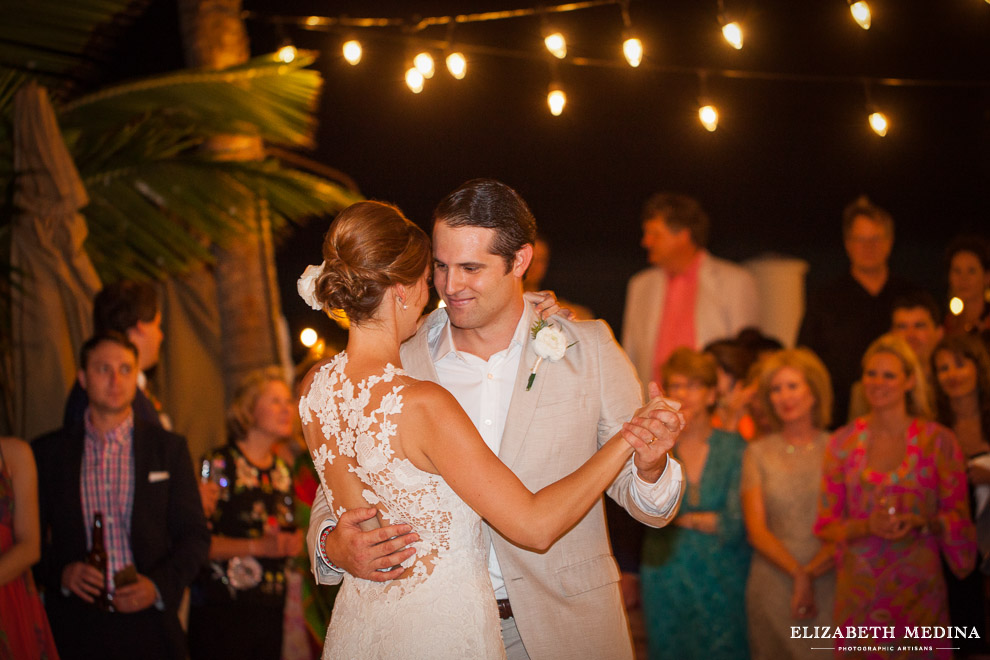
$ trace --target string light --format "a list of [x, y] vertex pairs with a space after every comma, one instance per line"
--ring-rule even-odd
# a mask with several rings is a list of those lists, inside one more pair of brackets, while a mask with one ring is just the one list
[[699, 103], [698, 116], [700, 121], [706, 130], [713, 133], [717, 128], [719, 116], [717, 109], [708, 99], [707, 78], [707, 71], [702, 71], [698, 73], [699, 93]]
[[864, 0], [859, 0], [855, 2], [851, 0], [847, 0], [852, 16], [856, 22], [862, 29], [867, 30], [871, 27], [871, 11], [868, 3]]
[[734, 49], [739, 50], [743, 47], [743, 33], [740, 23], [736, 21], [730, 21], [727, 17], [724, 4], [724, 0], [718, 0], [718, 20], [722, 27], [721, 30], [723, 37]]
[[719, 115], [717, 110], [712, 104], [707, 104], [700, 107], [698, 112], [699, 119], [706, 130], [713, 133], [717, 128]]
[[418, 94], [423, 91], [425, 80], [423, 74], [414, 66], [408, 69], [405, 74], [405, 82], [407, 86], [413, 93]]
[[738, 22], [733, 21], [723, 25], [722, 30], [723, 37], [731, 46], [737, 50], [740, 50], [743, 46], [743, 35], [741, 27]]
[[447, 69], [451, 76], [459, 80], [465, 78], [467, 67], [467, 62], [463, 53], [454, 51], [448, 54], [445, 60]]
[[884, 113], [877, 111], [872, 111], [869, 116], [869, 123], [871, 128], [877, 135], [882, 137], [886, 136], [889, 126], [888, 121]]
[[[953, 315], [958, 316], [963, 312], [964, 308], [964, 302], [958, 297], [952, 297], [949, 302], [949, 307], [950, 311]], [[990, 0], [987, 0], [989, 4]]]
[[276, 54], [277, 59], [285, 63], [291, 63], [295, 58], [297, 54], [296, 48], [290, 43], [284, 45], [279, 48]]
[[566, 57], [567, 49], [566, 40], [562, 33], [558, 32], [552, 32], [544, 37], [544, 42], [547, 49], [553, 56], [559, 59], [562, 59]]
[[361, 43], [355, 39], [346, 40], [342, 45], [342, 53], [345, 60], [351, 65], [356, 65], [361, 61], [363, 54], [363, 49]]
[[308, 348], [314, 346], [319, 338], [318, 333], [312, 328], [307, 327], [300, 332], [300, 341], [302, 345]]
[[413, 62], [415, 67], [422, 75], [426, 79], [432, 79], [435, 72], [435, 64], [434, 59], [431, 54], [425, 51], [422, 51], [415, 55]]
[[550, 86], [547, 98], [547, 102], [551, 113], [554, 116], [560, 116], [562, 113], [566, 104], [566, 95], [565, 93], [558, 83], [552, 83]]
[[635, 68], [639, 66], [642, 61], [644, 52], [643, 45], [640, 39], [630, 35], [623, 43], [623, 54], [629, 65]]
[[[529, 16], [543, 20], [542, 32], [555, 61], [567, 56], [567, 45], [562, 33], [550, 29], [546, 18], [549, 14], [587, 9], [608, 5], [619, 5], [623, 13], [623, 55], [629, 66], [642, 65], [644, 46], [632, 30], [628, 15], [629, 0], [585, 0], [551, 6], [542, 4], [536, 7], [450, 16], [377, 18], [356, 18], [345, 16], [276, 16], [249, 11], [243, 12], [244, 18], [273, 24], [283, 45], [276, 54], [279, 60], [290, 62], [299, 56], [283, 34], [284, 26], [294, 26], [302, 29], [330, 32], [369, 28], [400, 28], [407, 33], [415, 33], [432, 26], [446, 26], [448, 30], [447, 42], [416, 38], [434, 50], [443, 52], [449, 74], [458, 79], [465, 77], [467, 61], [463, 53], [453, 48], [451, 34], [455, 25]], [[990, 82], [981, 80], [910, 79], [904, 78], [866, 78], [844, 75], [779, 73], [764, 71], [723, 69], [715, 71], [718, 76], [735, 79], [848, 85], [856, 82], [887, 87], [973, 88], [990, 89]], [[499, 47], [462, 46], [463, 51], [513, 58], [536, 59], [540, 56]], [[870, 27], [871, 13], [866, 0], [846, 0], [853, 16], [865, 30]], [[343, 58], [353, 66], [361, 61], [363, 48], [355, 38], [342, 43]], [[699, 118], [704, 117], [706, 129], [716, 130], [719, 112], [712, 103], [699, 102]], [[646, 67], [653, 71], [677, 75], [695, 73], [700, 75], [704, 70], [648, 62]], [[868, 104], [871, 129], [883, 136], [890, 127], [887, 118], [872, 105]], [[577, 57], [570, 60], [573, 65], [611, 68], [625, 65], [613, 59], [597, 59], [589, 57]], [[738, 22], [729, 22], [724, 14], [724, 0], [718, 0], [723, 34], [729, 42], [733, 24], [739, 32], [739, 47], [742, 43], [742, 28]], [[406, 71], [405, 82], [414, 93], [420, 93], [425, 86], [426, 74], [417, 69], [419, 75]], [[562, 111], [567, 99], [561, 89], [555, 104]]]
[[624, 38], [622, 46], [623, 55], [629, 65], [635, 68], [641, 64], [644, 54], [644, 50], [642, 42], [633, 31], [632, 24], [628, 9], [628, 0], [623, 0], [620, 5], [620, 8], [623, 21], [623, 32]]

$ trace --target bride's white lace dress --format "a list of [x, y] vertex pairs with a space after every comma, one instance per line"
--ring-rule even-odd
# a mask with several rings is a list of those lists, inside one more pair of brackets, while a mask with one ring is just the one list
[[386, 524], [408, 522], [422, 539], [415, 544], [417, 555], [403, 564], [408, 568], [404, 578], [383, 584], [346, 575], [336, 600], [322, 658], [367, 659], [504, 658], [497, 609], [487, 571], [487, 555], [479, 516], [452, 491], [441, 477], [421, 471], [405, 459], [396, 459], [392, 444], [401, 427], [404, 383], [412, 380], [393, 365], [355, 385], [346, 377], [347, 353], [340, 353], [318, 371], [308, 392], [300, 400], [300, 415], [305, 424], [319, 424], [325, 441], [311, 452], [331, 509], [339, 516], [345, 510], [335, 502], [324, 472], [345, 466], [362, 480], [365, 500], [378, 507]]

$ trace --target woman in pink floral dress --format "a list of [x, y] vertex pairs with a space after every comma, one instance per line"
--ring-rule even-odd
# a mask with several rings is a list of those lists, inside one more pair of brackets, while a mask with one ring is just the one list
[[972, 569], [975, 559], [975, 532], [969, 516], [964, 461], [953, 433], [930, 420], [925, 397], [914, 394], [925, 391], [924, 375], [913, 352], [903, 340], [887, 334], [871, 344], [863, 359], [863, 384], [871, 413], [836, 432], [830, 439], [825, 458], [822, 491], [815, 531], [822, 539], [836, 543], [837, 580], [834, 623], [844, 631], [847, 626], [876, 626], [866, 638], [809, 641], [834, 643], [837, 656], [872, 658], [951, 658], [955, 629], [949, 628], [946, 592], [939, 558], [940, 552], [954, 572], [961, 575]]

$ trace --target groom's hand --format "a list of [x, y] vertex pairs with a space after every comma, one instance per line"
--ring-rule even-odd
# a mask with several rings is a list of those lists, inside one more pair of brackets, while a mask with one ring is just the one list
[[327, 537], [325, 550], [327, 557], [341, 569], [354, 576], [373, 581], [382, 582], [397, 578], [405, 570], [398, 564], [415, 554], [415, 548], [406, 547], [420, 539], [409, 524], [396, 524], [366, 531], [362, 530], [360, 523], [374, 517], [378, 510], [372, 507], [351, 509], [341, 515], [336, 527]]
[[664, 397], [661, 389], [654, 381], [649, 386], [650, 401], [636, 413], [630, 422], [650, 430], [653, 439], [645, 441], [640, 437], [626, 438], [635, 451], [634, 463], [641, 478], [650, 483], [655, 483], [663, 473], [667, 463], [667, 454], [673, 447], [676, 439], [684, 425], [684, 416], [679, 412], [680, 402]]

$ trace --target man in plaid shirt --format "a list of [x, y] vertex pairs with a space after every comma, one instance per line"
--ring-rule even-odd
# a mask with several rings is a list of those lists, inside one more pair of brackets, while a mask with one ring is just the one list
[[[33, 443], [38, 466], [39, 498], [43, 552], [35, 574], [45, 589], [45, 604], [61, 658], [185, 658], [185, 639], [176, 614], [181, 595], [207, 557], [210, 542], [185, 439], [135, 416], [132, 406], [137, 389], [138, 360], [136, 347], [121, 333], [108, 332], [91, 338], [82, 347], [79, 380], [89, 400], [82, 420], [40, 438]], [[107, 561], [106, 575], [84, 562], [92, 543], [92, 524], [95, 512], [102, 513]], [[109, 612], [96, 606], [96, 599], [106, 584], [112, 604]]]

